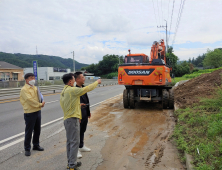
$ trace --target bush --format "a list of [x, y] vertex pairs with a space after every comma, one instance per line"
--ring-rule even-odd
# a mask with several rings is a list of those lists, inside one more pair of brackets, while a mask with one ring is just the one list
[[49, 81], [45, 81], [45, 85], [51, 85], [53, 84]]
[[197, 72], [200, 70], [196, 68], [194, 69], [193, 69], [192, 73]]
[[102, 77], [109, 79], [113, 79], [113, 77], [118, 77], [118, 72], [114, 72], [101, 76]]

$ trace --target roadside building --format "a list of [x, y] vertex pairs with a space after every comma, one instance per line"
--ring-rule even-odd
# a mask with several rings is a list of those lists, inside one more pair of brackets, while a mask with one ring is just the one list
[[85, 70], [81, 70], [80, 72], [82, 72], [82, 73], [85, 77], [87, 79], [95, 79], [94, 73], [90, 73]]
[[0, 61], [0, 81], [20, 81], [24, 80], [24, 75], [23, 68], [19, 67], [9, 63], [2, 61]]
[[[50, 67], [38, 67], [38, 80], [61, 80], [63, 75], [67, 73], [69, 73], [72, 71], [69, 69], [60, 68]], [[33, 73], [33, 68], [31, 67], [29, 68], [24, 68], [24, 74], [29, 73]]]

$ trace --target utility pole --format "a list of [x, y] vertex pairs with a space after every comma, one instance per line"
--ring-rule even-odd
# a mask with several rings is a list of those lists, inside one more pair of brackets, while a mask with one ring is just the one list
[[36, 54], [38, 58], [38, 53], [37, 46], [36, 44]]
[[[36, 83], [35, 83], [38, 88], [38, 65], [37, 63], [36, 73], [37, 71], [36, 75], [37, 73], [37, 78]], [[37, 46], [36, 44], [36, 55], [38, 58], [38, 53]], [[36, 62], [37, 62], [37, 61], [36, 60]], [[33, 72], [34, 72], [34, 71], [33, 70]]]
[[157, 28], [164, 28], [166, 31], [166, 52], [168, 52], [168, 45], [167, 32], [167, 21], [165, 19], [166, 23], [166, 26], [160, 26], [158, 27], [157, 25]]
[[75, 65], [74, 54], [74, 50], [73, 52], [73, 71], [75, 74]]

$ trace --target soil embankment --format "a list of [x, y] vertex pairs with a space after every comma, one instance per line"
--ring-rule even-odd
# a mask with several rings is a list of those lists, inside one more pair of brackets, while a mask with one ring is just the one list
[[222, 78], [221, 80], [222, 69], [210, 73], [204, 74], [203, 74], [195, 78], [190, 80], [183, 84], [175, 88], [174, 91], [175, 102], [179, 107], [180, 108], [186, 108], [187, 106], [191, 106], [196, 103], [198, 103], [201, 99], [202, 98], [210, 98], [216, 87], [221, 85]]

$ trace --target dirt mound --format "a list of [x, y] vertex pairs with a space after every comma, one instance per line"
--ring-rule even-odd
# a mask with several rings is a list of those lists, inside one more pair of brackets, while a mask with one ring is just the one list
[[176, 87], [174, 92], [175, 98], [175, 103], [179, 105], [180, 108], [184, 108], [190, 106], [191, 106], [195, 103], [199, 102], [201, 98], [204, 98], [212, 96], [212, 94], [217, 86], [220, 86], [221, 84], [222, 79], [221, 78], [222, 73], [222, 69], [218, 70], [217, 70], [211, 73], [203, 74], [202, 75], [190, 80], [183, 84]]

